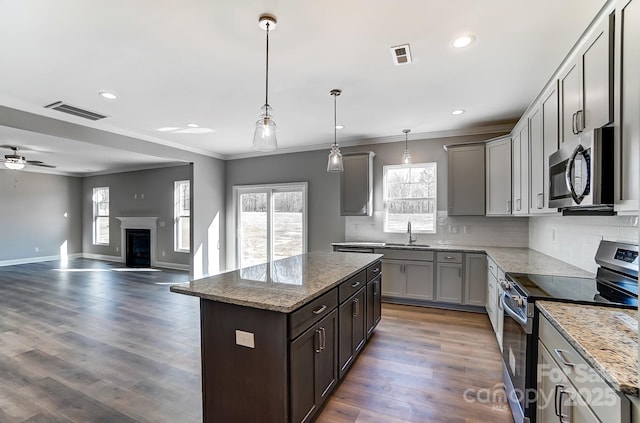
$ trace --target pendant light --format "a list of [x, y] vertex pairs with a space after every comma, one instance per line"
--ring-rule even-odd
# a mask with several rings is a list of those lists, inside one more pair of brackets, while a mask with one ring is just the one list
[[336, 97], [341, 94], [341, 90], [337, 89], [330, 90], [330, 94], [334, 97], [334, 142], [331, 149], [328, 159], [327, 172], [341, 172], [344, 170], [343, 166], [343, 162], [339, 147], [337, 143], [337, 112]]
[[261, 107], [262, 112], [256, 124], [253, 140], [253, 150], [264, 152], [273, 151], [277, 149], [276, 126], [272, 116], [272, 109], [268, 102], [269, 49], [269, 31], [275, 29], [277, 21], [274, 16], [267, 14], [262, 14], [259, 19], [259, 26], [266, 31], [266, 53], [265, 104]]
[[408, 134], [412, 131], [409, 129], [405, 129], [402, 131], [405, 135], [405, 147], [404, 154], [403, 154], [401, 162], [402, 166], [411, 166], [412, 162], [412, 159], [408, 149]]

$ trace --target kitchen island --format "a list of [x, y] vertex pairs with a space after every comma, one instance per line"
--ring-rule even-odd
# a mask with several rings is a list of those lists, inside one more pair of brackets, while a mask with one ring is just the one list
[[187, 285], [175, 285], [170, 288], [172, 292], [200, 297], [203, 412], [205, 422], [259, 421], [264, 422], [305, 422], [311, 420], [353, 362], [380, 319], [381, 255], [325, 252], [313, 252], [192, 281]]

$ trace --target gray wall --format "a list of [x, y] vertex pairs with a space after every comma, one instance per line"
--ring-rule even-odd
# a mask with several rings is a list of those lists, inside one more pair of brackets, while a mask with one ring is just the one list
[[340, 216], [339, 174], [327, 173], [326, 171], [328, 150], [274, 155], [254, 158], [231, 160], [227, 162], [226, 180], [227, 236], [226, 240], [227, 266], [230, 270], [234, 265], [236, 242], [235, 236], [236, 232], [233, 199], [233, 185], [244, 185], [295, 182], [308, 182], [308, 251], [321, 250], [330, 251], [332, 242], [341, 241], [344, 237], [344, 218]]
[[69, 254], [82, 252], [81, 179], [74, 177], [59, 176], [21, 171], [14, 171], [1, 169], [0, 177], [0, 261], [25, 260], [56, 256], [61, 255], [61, 246], [65, 243]]
[[[88, 253], [120, 257], [121, 237], [121, 230], [120, 221], [115, 217], [151, 216], [158, 217], [156, 261], [189, 265], [189, 254], [185, 253], [174, 252], [173, 228], [174, 202], [174, 181], [191, 179], [191, 170], [189, 165], [180, 166], [88, 177], [84, 178], [82, 186], [83, 210], [83, 252]], [[93, 245], [92, 222], [92, 193], [94, 187], [109, 187], [110, 203], [110, 241], [108, 246]], [[159, 226], [164, 222], [164, 227]]]

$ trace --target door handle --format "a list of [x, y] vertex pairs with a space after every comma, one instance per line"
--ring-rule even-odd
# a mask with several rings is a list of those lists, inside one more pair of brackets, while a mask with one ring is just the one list
[[323, 327], [321, 327], [320, 330], [320, 341], [321, 339], [320, 346], [320, 351], [323, 351], [326, 347], [326, 329]]
[[317, 329], [315, 332], [314, 342], [315, 344], [315, 351], [316, 353], [320, 353], [322, 349], [321, 348], [321, 333], [320, 329]]
[[353, 317], [355, 317], [359, 315], [359, 300], [356, 298], [353, 303], [354, 305], [353, 307], [355, 310], [352, 314]]

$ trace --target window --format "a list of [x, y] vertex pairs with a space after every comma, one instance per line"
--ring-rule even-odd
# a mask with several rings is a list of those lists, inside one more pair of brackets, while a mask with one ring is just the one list
[[307, 183], [281, 184], [249, 186], [234, 186], [234, 195], [236, 211], [237, 241], [237, 263], [240, 268], [263, 263], [304, 253], [307, 247]]
[[109, 187], [94, 187], [92, 199], [93, 203], [93, 245], [109, 245]]
[[181, 181], [175, 181], [174, 186], [174, 250], [177, 252], [190, 252], [190, 180], [183, 180]]
[[384, 226], [384, 232], [407, 232], [407, 222], [411, 222], [413, 233], [436, 233], [436, 223], [437, 201], [436, 193], [437, 183], [437, 172], [436, 163], [422, 163], [409, 166], [396, 165], [383, 167], [385, 217]]

